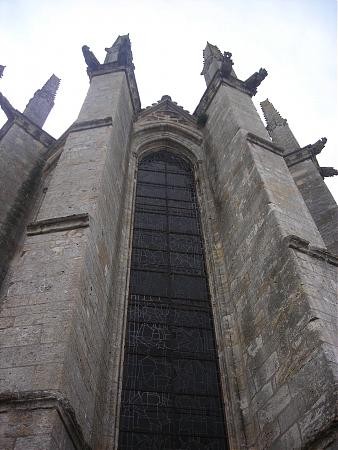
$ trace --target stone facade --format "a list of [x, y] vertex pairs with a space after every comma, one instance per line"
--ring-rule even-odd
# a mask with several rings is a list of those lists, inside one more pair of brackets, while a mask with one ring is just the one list
[[337, 208], [324, 183], [315, 157], [293, 159], [288, 155], [298, 148], [284, 146], [285, 130], [272, 131], [260, 119], [250, 97], [255, 93], [231, 71], [222, 70], [221, 53], [208, 43], [208, 66], [204, 70], [208, 85], [194, 114], [190, 114], [166, 96], [151, 107], [141, 110], [128, 36], [122, 36], [107, 51], [106, 63], [100, 64], [88, 48], [84, 50], [91, 85], [78, 118], [59, 140], [55, 141], [28, 117], [14, 110], [0, 134], [0, 170], [5, 189], [1, 189], [0, 218], [2, 269], [0, 330], [0, 447], [7, 450], [32, 449], [117, 449], [133, 217], [137, 164], [142, 156], [165, 147], [189, 160], [194, 167], [202, 224], [229, 445], [230, 449], [332, 449], [336, 447], [337, 325], [337, 232], [334, 221]]

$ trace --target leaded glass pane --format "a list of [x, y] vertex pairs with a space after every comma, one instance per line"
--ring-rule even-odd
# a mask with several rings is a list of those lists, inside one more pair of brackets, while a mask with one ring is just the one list
[[192, 449], [223, 450], [227, 449], [224, 418], [221, 400], [213, 328], [196, 194], [193, 173], [189, 162], [165, 150], [146, 156], [139, 164], [136, 195], [128, 311], [120, 421], [119, 450], [175, 450]]

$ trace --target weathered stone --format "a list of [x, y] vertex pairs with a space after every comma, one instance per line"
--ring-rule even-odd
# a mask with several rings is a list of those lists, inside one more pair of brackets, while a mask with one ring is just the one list
[[[324, 448], [324, 442], [334, 445], [335, 399], [334, 387], [338, 377], [336, 329], [337, 258], [327, 250], [333, 241], [333, 209], [327, 209], [328, 197], [319, 181], [312, 186], [309, 178], [313, 161], [296, 162], [293, 155], [285, 157], [285, 150], [272, 142], [252, 102], [249, 91], [230, 69], [222, 68], [222, 55], [216, 47], [209, 45], [206, 52], [205, 71], [208, 86], [193, 116], [166, 96], [141, 112], [129, 48], [123, 46], [124, 35], [108, 51], [106, 62], [90, 69], [90, 88], [77, 120], [57, 143], [13, 109], [13, 121], [6, 125], [0, 134], [2, 173], [6, 180], [0, 204], [0, 229], [9, 241], [3, 241], [3, 275], [11, 264], [1, 290], [0, 335], [0, 393], [1, 447], [10, 449], [86, 450], [90, 448], [110, 450], [117, 446], [131, 255], [135, 184], [138, 162], [145, 154], [165, 148], [186, 158], [194, 167], [218, 357], [229, 448], [273, 449]], [[267, 129], [275, 141], [279, 138], [289, 145], [295, 140], [285, 121], [269, 107], [274, 120]]]

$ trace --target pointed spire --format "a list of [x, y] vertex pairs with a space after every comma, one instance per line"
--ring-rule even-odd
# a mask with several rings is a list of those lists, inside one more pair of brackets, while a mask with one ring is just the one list
[[118, 65], [129, 66], [133, 67], [133, 57], [131, 49], [131, 45], [129, 37], [129, 34], [125, 35], [119, 36], [114, 43], [110, 48], [104, 48], [107, 53], [104, 63], [106, 64], [111, 63], [117, 63]]
[[4, 70], [6, 66], [0, 65], [0, 78], [2, 78]]
[[206, 47], [203, 51], [203, 58], [204, 66], [201, 75], [205, 74], [208, 68], [206, 62], [211, 58], [213, 58], [217, 60], [222, 61], [222, 54], [218, 47], [214, 45], [213, 45], [207, 41]]
[[31, 120], [37, 125], [42, 128], [50, 112], [54, 105], [54, 99], [60, 83], [60, 79], [53, 74], [41, 89], [37, 90], [32, 98], [27, 105], [25, 110], [23, 114]]
[[279, 146], [285, 149], [291, 151], [300, 148], [299, 144], [288, 125], [287, 120], [283, 118], [277, 110], [267, 98], [266, 100], [260, 103], [267, 125], [266, 128], [274, 143]]
[[260, 103], [263, 113], [265, 119], [267, 124], [267, 128], [272, 128], [276, 126], [282, 126], [286, 124], [287, 123], [286, 119], [283, 119], [280, 114], [269, 100], [268, 98]]

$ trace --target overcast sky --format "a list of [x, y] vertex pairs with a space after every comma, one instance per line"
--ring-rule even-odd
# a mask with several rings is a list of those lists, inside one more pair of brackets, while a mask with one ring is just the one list
[[[237, 76], [243, 80], [261, 67], [265, 67], [269, 74], [260, 87], [254, 101], [258, 110], [260, 101], [268, 98], [288, 121], [301, 146], [311, 143], [324, 136], [328, 138], [327, 146], [318, 158], [322, 166], [335, 166], [338, 170], [337, 119], [337, 33], [336, 0], [138, 0], [0, 0], [0, 64], [7, 66], [0, 82], [0, 89], [16, 108], [22, 111], [34, 92], [54, 73], [62, 79], [54, 109], [44, 127], [56, 139], [76, 119], [88, 87], [88, 79], [81, 49], [82, 45], [87, 44], [102, 63], [105, 55], [104, 48], [110, 46], [119, 34], [130, 34], [142, 107], [148, 106], [166, 94], [193, 113], [205, 89], [204, 79], [200, 74], [202, 67], [202, 52], [207, 40], [219, 47], [221, 51], [232, 51]], [[338, 200], [338, 177], [325, 180]], [[0, 112], [0, 126], [5, 122], [5, 116]]]

